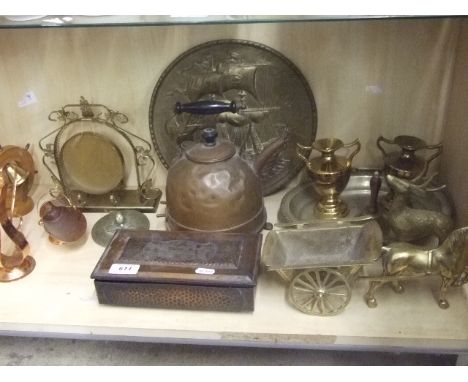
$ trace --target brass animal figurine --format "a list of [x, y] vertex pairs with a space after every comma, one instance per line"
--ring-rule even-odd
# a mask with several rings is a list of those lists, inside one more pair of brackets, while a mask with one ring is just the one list
[[378, 305], [374, 295], [376, 290], [381, 286], [387, 283], [391, 282], [397, 292], [402, 292], [403, 288], [398, 284], [401, 280], [430, 275], [438, 275], [442, 278], [438, 300], [439, 307], [446, 310], [449, 306], [446, 296], [449, 287], [453, 287], [460, 286], [468, 282], [468, 227], [464, 227], [453, 231], [447, 238], [442, 245], [437, 248], [429, 250], [407, 243], [397, 242], [383, 248], [383, 276], [379, 278], [373, 278], [370, 282], [369, 289], [365, 296], [365, 299], [369, 307], [374, 307]]
[[390, 190], [388, 197], [383, 199], [382, 204], [382, 222], [389, 232], [386, 242], [397, 241], [411, 242], [417, 240], [427, 238], [435, 235], [441, 244], [453, 228], [454, 223], [451, 217], [441, 212], [428, 209], [418, 208], [413, 208], [411, 195], [418, 197], [422, 202], [428, 198], [428, 193], [438, 191], [445, 187], [445, 185], [436, 187], [429, 186], [435, 175], [428, 177], [421, 183], [417, 183], [421, 179], [421, 175], [412, 180], [402, 179], [388, 173], [386, 180]]

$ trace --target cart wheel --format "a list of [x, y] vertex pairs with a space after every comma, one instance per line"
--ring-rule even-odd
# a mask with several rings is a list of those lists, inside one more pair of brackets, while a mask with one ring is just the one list
[[306, 270], [300, 273], [294, 278], [290, 284], [288, 293], [289, 301], [299, 310], [307, 314], [324, 316], [335, 315], [343, 311], [349, 302], [351, 295], [351, 289], [345, 277], [337, 271], [332, 269], [323, 268], [315, 270]]

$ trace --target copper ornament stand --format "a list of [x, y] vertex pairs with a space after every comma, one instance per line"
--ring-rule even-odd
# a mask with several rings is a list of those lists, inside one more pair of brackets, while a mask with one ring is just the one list
[[[33, 202], [27, 195], [33, 182], [35, 171], [32, 158], [28, 151], [29, 145], [27, 145], [25, 149], [13, 146], [0, 147], [0, 162], [1, 166], [0, 181], [0, 223], [7, 236], [14, 242], [15, 246], [12, 255], [7, 255], [1, 251], [1, 237], [0, 240], [0, 282], [8, 282], [18, 280], [30, 274], [35, 269], [35, 260], [29, 255], [30, 251], [29, 243], [19, 229], [22, 224], [22, 215], [30, 212], [33, 207]], [[13, 224], [12, 217], [19, 217], [20, 221], [17, 227]]]

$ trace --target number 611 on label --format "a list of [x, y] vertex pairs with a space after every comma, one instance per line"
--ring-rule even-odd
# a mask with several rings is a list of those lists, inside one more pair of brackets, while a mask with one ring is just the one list
[[137, 274], [140, 267], [140, 265], [138, 264], [118, 264], [114, 263], [110, 268], [108, 272], [110, 274]]

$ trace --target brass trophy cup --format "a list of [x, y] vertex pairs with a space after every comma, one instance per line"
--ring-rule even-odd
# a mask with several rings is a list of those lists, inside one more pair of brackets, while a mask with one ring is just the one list
[[[341, 140], [333, 138], [327, 138], [315, 141], [311, 146], [304, 146], [297, 143], [297, 154], [306, 164], [315, 189], [320, 198], [314, 209], [317, 217], [325, 219], [334, 219], [344, 217], [349, 213], [349, 209], [345, 202], [341, 200], [339, 196], [346, 186], [350, 178], [352, 161], [354, 157], [360, 150], [361, 146], [358, 139], [348, 144], [344, 144]], [[356, 145], [355, 150], [347, 157], [339, 156], [334, 153], [341, 148], [349, 148]], [[305, 150], [310, 152], [314, 149], [319, 151], [322, 155], [312, 158], [308, 158], [300, 151]]]

